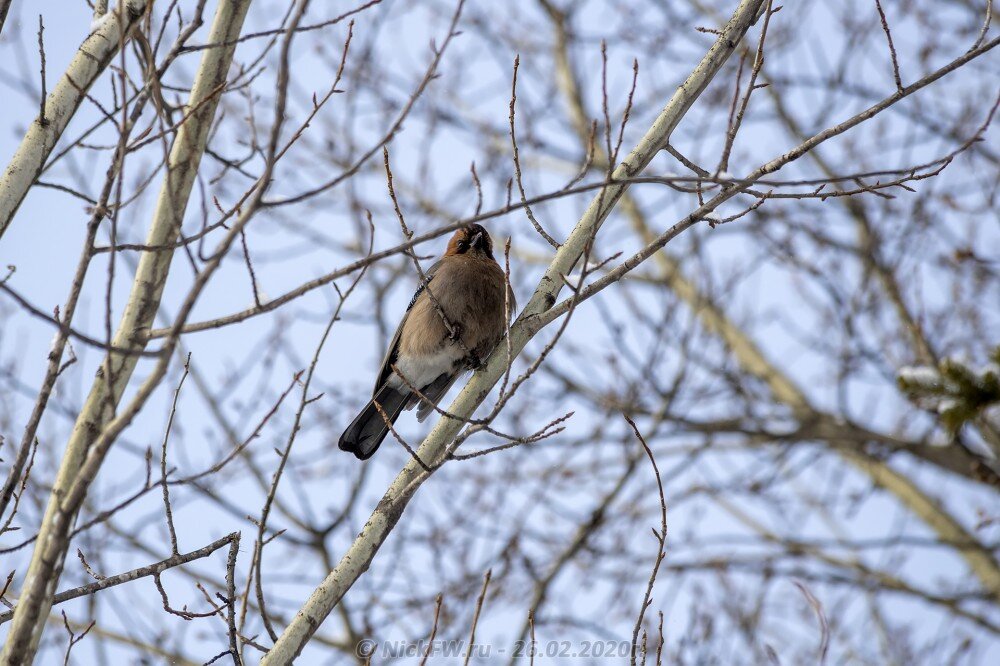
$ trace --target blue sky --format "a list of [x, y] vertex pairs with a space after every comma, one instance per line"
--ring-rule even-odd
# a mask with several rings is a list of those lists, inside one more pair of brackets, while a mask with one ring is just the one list
[[[751, 218], [714, 231], [700, 228], [673, 243], [675, 256], [689, 257], [703, 286], [721, 288], [733, 319], [755, 318], [755, 340], [825, 408], [841, 408], [829, 360], [814, 352], [812, 336], [824, 329], [820, 294], [746, 238], [764, 218]], [[364, 401], [384, 345], [415, 284], [414, 270], [399, 259], [374, 272], [365, 287], [384, 286], [388, 296], [374, 326], [363, 295], [349, 302], [320, 359], [314, 393], [323, 392], [294, 451], [298, 464], [281, 493], [288, 505], [335, 514], [360, 471], [354, 460], [337, 453], [330, 438]], [[337, 299], [332, 289], [323, 287], [279, 310], [233, 327], [186, 336], [184, 343], [205, 381], [231, 395], [221, 408], [246, 433], [310, 358]], [[357, 203], [373, 204], [377, 249], [395, 245], [401, 236], [384, 193], [384, 180], [377, 169], [304, 205], [266, 210], [252, 223], [248, 239], [265, 295], [274, 296], [346, 263], [359, 250], [346, 246], [344, 228], [362, 221]], [[35, 187], [0, 244], [0, 264], [18, 266], [10, 285], [46, 311], [63, 301], [78, 256], [86, 215], [82, 201]], [[510, 474], [511, 457], [447, 466], [420, 491], [421, 523], [401, 525], [384, 548], [393, 553], [430, 528], [438, 505], [444, 515], [464, 502], [505, 502], [511, 515], [489, 520], [549, 523], [563, 536], [590, 510], [595, 489], [605, 487], [620, 462], [615, 451], [595, 460], [593, 486], [557, 488], [549, 508], [489, 486], [455, 498], [449, 491], [468, 477]], [[510, 160], [503, 148], [489, 149], [467, 123], [441, 133], [415, 116], [391, 144], [394, 170], [403, 184], [435, 194], [452, 215], [468, 215], [476, 205], [468, 167], [471, 160]], [[328, 141], [368, 145], [389, 122], [374, 91], [359, 85], [334, 98], [276, 174], [271, 197], [289, 196], [338, 172]], [[380, 79], [366, 83], [399, 106], [428, 61], [428, 40], [443, 33], [446, 6], [416, 7], [397, 3], [357, 21], [355, 49], [370, 46], [380, 59]], [[442, 67], [445, 75], [428, 90], [428, 104], [459, 104], [455, 115], [505, 127], [512, 53], [501, 52], [470, 29], [457, 38]], [[574, 175], [571, 158], [558, 162], [551, 154], [575, 157], [579, 146], [559, 122], [563, 110], [547, 84], [547, 61], [522, 57], [519, 112], [533, 121], [522, 148], [530, 165], [525, 185], [535, 194], [559, 187]], [[603, 352], [622, 341], [641, 349], [651, 341], [644, 329], [618, 331], [609, 325], [626, 313], [618, 292], [610, 290], [575, 314], [569, 350], [559, 363], [600, 386], [628, 380]], [[11, 376], [30, 389], [40, 380], [53, 330], [0, 299], [0, 357], [7, 367], [6, 413], [15, 417], [0, 426], [8, 442], [17, 441], [33, 397], [12, 390]], [[254, 525], [238, 514], [259, 514], [262, 493], [250, 474], [229, 470], [224, 484], [229, 512], [188, 493], [177, 499], [182, 550], [195, 548], [234, 530], [243, 530], [242, 568], [249, 559]], [[142, 483], [144, 447], [159, 445], [179, 369], [179, 363], [109, 458], [91, 495], [98, 508], [111, 505]], [[0, 59], [13, 64], [0, 80], [7, 100], [0, 133], [0, 159], [12, 154], [37, 103], [37, 85], [22, 90], [14, 81], [37, 67], [33, 38], [10, 42], [14, 30], [33, 32], [36, 19], [24, 3], [16, 3], [0, 40]], [[873, 162], [894, 166], [921, 162], [955, 147], [926, 137], [892, 113], [823, 149], [842, 165], [845, 145], [865, 145]], [[641, 62], [636, 112], [625, 135], [626, 148], [639, 137], [660, 104], [710, 43], [708, 34], [688, 35], [663, 46], [669, 57]], [[843, 48], [859, 48], [837, 31], [824, 29], [840, 10], [809, 3], [785, 10], [807, 30], [780, 50], [779, 71], [790, 78], [824, 70]], [[174, 464], [186, 475], [225, 455], [228, 446], [204, 399], [188, 384], [179, 404]], [[326, 90], [334, 73], [324, 53], [339, 53], [346, 30], [341, 25], [296, 43], [287, 127], [295, 127], [309, 110], [311, 92]], [[79, 361], [66, 372], [40, 433], [46, 452], [58, 451], [101, 357], [93, 350], [74, 343]], [[90, 11], [83, 2], [42, 2], [50, 86], [88, 30]], [[266, 579], [275, 581], [275, 606], [291, 612], [325, 573], [322, 563], [279, 544], [265, 558]], [[679, 535], [675, 556], [684, 558], [686, 536], [698, 543], [731, 535], [739, 524], [713, 503], [681, 496], [671, 499], [671, 535]], [[764, 103], [752, 108], [729, 170], [738, 174], [791, 146]], [[192, 315], [195, 322], [243, 309], [254, 303], [244, 265], [237, 252], [226, 261]], [[892, 377], [861, 373], [846, 401], [852, 416], [884, 428], [898, 423], [904, 402], [889, 389]], [[391, 594], [392, 587], [415, 585], [433, 598], [442, 577], [411, 575], [443, 567], [432, 552], [410, 548], [412, 571], [375, 566], [357, 588], [357, 600]], [[519, 302], [525, 303], [543, 268], [523, 258], [548, 252], [521, 215], [509, 215], [490, 224], [494, 238], [513, 237], [516, 250], [512, 275]], [[342, 552], [408, 454], [388, 446], [369, 466], [359, 509], [329, 541], [332, 554]], [[991, 58], [927, 91], [904, 110], [946, 109], [989, 88]], [[867, 101], [799, 86], [789, 100], [815, 130], [859, 111]], [[906, 526], [923, 535], [924, 527], [885, 495], [874, 494], [849, 522], [854, 535], [879, 536]], [[677, 133], [676, 144], [693, 159], [711, 164], [721, 147], [720, 116], [695, 107]], [[600, 66], [598, 41], [629, 19], [598, 3], [590, 3], [580, 20], [585, 72]], [[613, 594], [606, 581], [590, 587], [587, 564], [567, 572], [552, 604], [578, 604], [599, 619], [601, 602]], [[756, 452], [721, 457], [678, 473], [677, 489], [734, 477], [760, 464]], [[188, 213], [190, 229], [214, 197], [231, 204], [247, 180], [230, 175], [216, 185], [219, 164], [206, 162]], [[109, 626], [158, 621], [156, 590], [145, 580], [113, 606], [106, 613]], [[167, 552], [160, 499], [156, 491], [128, 509], [121, 526]], [[698, 587], [674, 587], [665, 575], [656, 607], [672, 609], [671, 635], [683, 634], [696, 618]], [[899, 567], [919, 578], [964, 581], [960, 562], [933, 550], [914, 550]], [[102, 336], [106, 259], [96, 259], [75, 326]], [[864, 42], [849, 83], [889, 93], [892, 73], [873, 40]], [[109, 159], [104, 151], [88, 151], [53, 168], [51, 179], [98, 187]], [[651, 186], [635, 190], [663, 229], [690, 211], [692, 198]], [[823, 223], [830, 233], [852, 238], [851, 225], [811, 202], [799, 208], [775, 204], [779, 224]], [[619, 117], [630, 81], [632, 56], [627, 44], [611, 44], [608, 67], [613, 119]], [[923, 605], [889, 596], [888, 612], [918, 634], [940, 631], [941, 615]], [[565, 236], [589, 199], [578, 197], [536, 207], [538, 218], [558, 237]], [[536, 389], [510, 406], [521, 418], [503, 423], [527, 432], [546, 420], [538, 400], [554, 387], [540, 375]], [[152, 208], [155, 185], [118, 220], [121, 238], [141, 242]], [[997, 220], [971, 221], [958, 212], [944, 224], [983, 247], [996, 247]], [[613, 214], [600, 234], [602, 257], [638, 248], [625, 220]], [[995, 495], [950, 481], [939, 500], [956, 508], [991, 509]], [[483, 618], [483, 634], [504, 642], [527, 610], [507, 606]], [[276, 459], [267, 452], [286, 439], [290, 410], [263, 431], [256, 458], [269, 476]], [[946, 303], [951, 294], [935, 287], [935, 267], [916, 261], [912, 275], [929, 310]], [[176, 254], [163, 308], [172, 315], [191, 282], [191, 264]], [[866, 481], [826, 460], [803, 483], [840, 483], [867, 495]], [[408, 222], [419, 234], [442, 223], [419, 206], [419, 191], [402, 191]], [[795, 505], [778, 523], [805, 536], [827, 534], [815, 516]], [[548, 473], [579, 455], [554, 445], [530, 457], [531, 473]], [[912, 55], [924, 38], [920, 25], [899, 15], [894, 34], [900, 54]], [[273, 68], [267, 68], [254, 83], [259, 132], [267, 132]], [[259, 3], [248, 18], [247, 32], [272, 27], [283, 3]], [[128, 296], [131, 268], [120, 256], [111, 293], [116, 316]], [[244, 152], [249, 137], [230, 122], [212, 142], [232, 154]], [[150, 555], [119, 551], [101, 557], [108, 573], [149, 562]], [[586, 434], [603, 415], [576, 404], [566, 437]], [[425, 615], [400, 618], [382, 637], [423, 635]], [[942, 181], [944, 188], [976, 177], [975, 161], [961, 159]], [[486, 208], [504, 204], [504, 180], [491, 174], [483, 183]], [[152, 150], [128, 164], [129, 188], [157, 165]], [[497, 544], [471, 538], [468, 557], [492, 567]], [[198, 55], [185, 55], [167, 80], [182, 85], [191, 78]], [[218, 635], [192, 625], [186, 646], [217, 646]], [[100, 116], [86, 104], [66, 132], [73, 137]], [[234, 93], [222, 105], [229, 118], [247, 114], [246, 99]], [[170, 594], [198, 605], [198, 594], [176, 576]], [[430, 427], [405, 416], [400, 430], [413, 442]], [[718, 406], [688, 398], [691, 416], [718, 416]], [[615, 636], [626, 637], [633, 619], [621, 614], [605, 625]], [[801, 160], [790, 167], [787, 178], [816, 176], [815, 168]], [[934, 494], [939, 473], [920, 469], [915, 479]], [[237, 61], [247, 62], [261, 49], [259, 40], [238, 48]], [[840, 266], [845, 284], [864, 280], [857, 264]], [[651, 167], [658, 174], [682, 170], [664, 154]], [[38, 459], [39, 473], [51, 477], [58, 461], [50, 454]], [[998, 321], [994, 286], [983, 303], [986, 317]], [[85, 580], [73, 560], [60, 589]], [[318, 21], [340, 9], [317, 2], [309, 18]], [[801, 606], [800, 593], [787, 584], [774, 592]], [[267, 342], [280, 331], [290, 346], [274, 354]], [[779, 648], [785, 627], [772, 626], [766, 641]], [[598, 108], [598, 82], [584, 82], [593, 108]], [[904, 58], [903, 71], [912, 80], [923, 66]], [[108, 77], [93, 90], [100, 99], [111, 99]], [[202, 567], [220, 576], [223, 559], [218, 555]], [[444, 239], [420, 249], [422, 256], [439, 254]], [[722, 354], [715, 340], [704, 341], [705, 356]], [[741, 545], [721, 543], [719, 554], [743, 552]], [[661, 371], [672, 376], [678, 362], [668, 356]], [[652, 507], [650, 496], [629, 496], [628, 501]], [[528, 358], [539, 352], [547, 336], [529, 345]], [[708, 94], [731, 90], [731, 75]], [[635, 542], [651, 561], [654, 543]], [[518, 3], [515, 11], [534, 15], [534, 4]], [[711, 548], [700, 544], [691, 556], [708, 557]], [[666, 21], [652, 8], [644, 20]], [[670, 299], [656, 295], [657, 307], [672, 306]], [[107, 142], [111, 134], [103, 130], [92, 142]], [[892, 206], [910, 206], [906, 192]], [[38, 516], [38, 507], [24, 507], [25, 516]], [[84, 550], [102, 546], [83, 537]], [[306, 575], [289, 582], [286, 570]], [[12, 566], [24, 570], [26, 552]], [[744, 276], [729, 290], [732, 275]], [[815, 453], [804, 450], [799, 465]]]

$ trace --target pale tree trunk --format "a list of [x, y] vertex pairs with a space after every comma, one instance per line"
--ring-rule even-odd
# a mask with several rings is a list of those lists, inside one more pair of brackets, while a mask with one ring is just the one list
[[[114, 347], [138, 352], [146, 346], [145, 332], [150, 328], [158, 308], [189, 197], [223, 89], [250, 0], [220, 0], [208, 40], [225, 46], [206, 49], [194, 82], [187, 108], [193, 110], [179, 128], [171, 149], [167, 170], [145, 244], [162, 249], [142, 254], [129, 298], [112, 343]], [[81, 478], [81, 470], [90, 458], [103, 455], [106, 451], [89, 449], [110, 420], [135, 368], [138, 358], [134, 353], [109, 353], [102, 364], [68, 442], [39, 533], [29, 569], [15, 612], [12, 626], [0, 658], [2, 664], [24, 664], [32, 661], [45, 625], [65, 559], [72, 524], [79, 509], [79, 501], [68, 502], [89, 486], [94, 477]], [[111, 14], [104, 21], [114, 21]]]
[[[314, 591], [261, 663], [270, 666], [290, 663], [301, 651], [320, 625], [354, 583], [368, 568], [378, 550], [398, 521], [411, 496], [429, 475], [418, 461], [411, 459], [392, 483], [359, 535], [335, 568]], [[611, 179], [626, 180], [639, 174], [665, 145], [671, 133], [735, 50], [737, 46], [760, 12], [765, 0], [743, 0], [706, 55], [675, 93], [638, 144], [615, 170]], [[542, 326], [539, 316], [552, 307], [563, 285], [563, 278], [570, 273], [605, 220], [628, 186], [626, 181], [611, 185], [598, 194], [556, 254], [522, 313], [510, 330], [510, 354], [517, 355]], [[467, 420], [506, 372], [508, 361], [505, 345], [501, 345], [481, 370], [475, 373], [446, 411]], [[443, 416], [421, 444], [416, 455], [425, 464], [433, 466], [444, 460], [448, 448], [465, 422]]]
[[[868, 442], [865, 433], [816, 408], [799, 385], [771, 361], [754, 340], [735, 323], [692, 281], [686, 278], [679, 264], [664, 250], [653, 256], [670, 290], [689, 306], [707, 332], [719, 337], [745, 372], [758, 378], [768, 387], [775, 399], [791, 408], [802, 428], [812, 430], [835, 447], [841, 456], [880, 487], [893, 495], [938, 534], [942, 541], [954, 543], [973, 572], [992, 596], [1000, 598], [1000, 568], [991, 554], [985, 550], [957, 519], [907, 478], [896, 472], [886, 463], [859, 453]], [[559, 86], [566, 97], [574, 127], [579, 139], [586, 145], [589, 131], [586, 111], [575, 73], [569, 58], [569, 46], [562, 15], [545, 0], [541, 0], [556, 27], [555, 56]], [[928, 363], [935, 363], [934, 355], [899, 296], [898, 289], [886, 270], [875, 270], [906, 330], [913, 332], [917, 357]], [[637, 202], [627, 193], [622, 197], [621, 208], [645, 246], [653, 243], [658, 236], [650, 227]], [[971, 459], [963, 451], [953, 449], [944, 452], [934, 451], [940, 456], [933, 462], [974, 479]], [[860, 220], [856, 199], [839, 198], [863, 228], [869, 227], [867, 220]], [[608, 159], [601, 147], [595, 145], [595, 169], [604, 168]], [[817, 150], [808, 153], [828, 175], [833, 176], [833, 170], [823, 162]], [[810, 136], [796, 128], [795, 135], [799, 141], [807, 141]], [[779, 116], [787, 122], [788, 114], [779, 106]]]
[[48, 157], [91, 87], [130, 36], [132, 30], [143, 15], [150, 0], [122, 0], [114, 11], [100, 18], [80, 47], [44, 104], [44, 117], [40, 114], [32, 122], [11, 161], [0, 178], [0, 239], [9, 226], [19, 206], [41, 172]]

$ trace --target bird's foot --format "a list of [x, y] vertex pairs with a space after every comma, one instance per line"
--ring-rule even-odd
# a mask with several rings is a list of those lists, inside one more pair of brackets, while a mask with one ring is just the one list
[[466, 358], [466, 365], [474, 371], [479, 369], [483, 365], [482, 361], [476, 353], [470, 352]]
[[451, 323], [451, 330], [448, 339], [452, 342], [456, 342], [460, 341], [463, 331], [462, 325], [455, 323]]

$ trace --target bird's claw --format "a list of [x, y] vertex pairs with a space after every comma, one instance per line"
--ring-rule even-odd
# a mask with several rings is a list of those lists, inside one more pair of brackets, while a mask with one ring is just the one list
[[451, 342], [458, 342], [461, 338], [463, 330], [462, 325], [455, 323], [451, 324], [451, 329], [450, 333], [448, 337]]
[[466, 363], [468, 367], [474, 371], [479, 369], [482, 365], [482, 361], [475, 352], [470, 352], [466, 358]]

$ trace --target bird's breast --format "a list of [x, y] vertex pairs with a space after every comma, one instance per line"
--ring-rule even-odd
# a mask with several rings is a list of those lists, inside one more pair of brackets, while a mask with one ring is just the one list
[[[504, 292], [505, 282], [503, 272], [495, 263], [463, 257], [451, 257], [441, 265], [434, 277], [417, 299], [408, 316], [400, 342], [400, 356], [429, 356], [450, 347], [463, 357], [472, 352], [481, 358], [488, 354], [504, 334]], [[461, 345], [449, 338], [457, 325], [460, 335]]]

